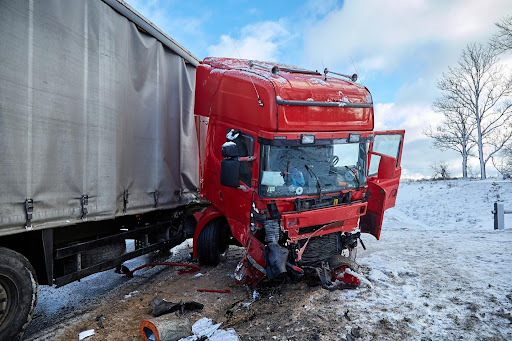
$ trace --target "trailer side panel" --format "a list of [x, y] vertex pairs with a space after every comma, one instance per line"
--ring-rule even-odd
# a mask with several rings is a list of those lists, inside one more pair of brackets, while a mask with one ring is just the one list
[[[198, 156], [193, 110], [195, 79], [195, 67], [102, 1], [76, 1], [55, 0], [51, 1], [0, 1], [0, 61], [0, 236], [26, 231], [25, 226], [40, 229], [73, 224], [84, 221], [109, 219], [122, 215], [172, 208], [189, 203], [196, 196], [198, 185]], [[33, 200], [32, 220], [27, 221], [26, 200]]]

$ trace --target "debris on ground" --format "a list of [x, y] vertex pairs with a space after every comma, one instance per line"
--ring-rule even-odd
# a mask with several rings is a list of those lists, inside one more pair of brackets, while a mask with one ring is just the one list
[[225, 290], [209, 289], [197, 289], [198, 292], [202, 292], [217, 293], [222, 293], [229, 294], [232, 292], [229, 290]]
[[152, 312], [152, 316], [157, 317], [166, 314], [174, 312], [178, 312], [182, 314], [186, 312], [195, 312], [203, 310], [204, 305], [200, 303], [194, 301], [190, 301], [186, 302], [181, 301], [178, 303], [169, 302], [157, 295], [151, 300], [150, 304], [153, 308]]
[[99, 327], [103, 329], [105, 328], [103, 322], [103, 321], [105, 318], [106, 317], [102, 314], [100, 315], [98, 315], [95, 319], [95, 321], [97, 321]]
[[239, 341], [240, 339], [238, 335], [234, 329], [230, 328], [226, 329], [227, 330], [220, 329], [221, 323], [214, 324], [212, 320], [208, 318], [204, 317], [197, 321], [192, 327], [192, 331], [193, 335], [182, 339], [179, 341], [198, 341], [202, 340], [215, 341]]
[[126, 299], [131, 298], [133, 294], [134, 295], [140, 293], [138, 292], [140, 291], [137, 290], [133, 291], [123, 297]]
[[254, 290], [252, 296], [252, 300], [249, 302], [245, 302], [242, 304], [245, 308], [249, 306], [257, 300], [260, 296], [258, 292], [259, 291]]
[[192, 327], [188, 318], [179, 318], [171, 316], [162, 316], [142, 321], [140, 325], [140, 334], [143, 341], [176, 341], [188, 337], [192, 332]]
[[115, 273], [123, 274], [130, 278], [133, 278], [133, 274], [137, 271], [148, 267], [163, 266], [184, 267], [189, 269], [182, 269], [178, 271], [178, 275], [197, 272], [202, 269], [196, 265], [188, 263], [163, 262], [156, 262], [154, 263], [150, 263], [139, 266], [132, 270], [128, 269], [124, 264], [115, 270]]
[[92, 330], [88, 330], [80, 332], [78, 336], [78, 340], [81, 341], [88, 337], [95, 335], [95, 333], [94, 329], [90, 329]]

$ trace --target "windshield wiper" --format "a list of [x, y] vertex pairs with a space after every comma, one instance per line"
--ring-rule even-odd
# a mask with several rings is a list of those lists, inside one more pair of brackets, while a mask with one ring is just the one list
[[322, 190], [321, 185], [319, 179], [312, 169], [306, 164], [305, 163], [305, 167], [308, 172], [316, 178], [316, 182], [319, 192], [319, 198], [321, 198], [322, 194]]
[[360, 185], [360, 181], [358, 175], [359, 174], [357, 170], [345, 165], [344, 167], [348, 170], [354, 174], [355, 179], [357, 183], [357, 188], [358, 190], [361, 186]]

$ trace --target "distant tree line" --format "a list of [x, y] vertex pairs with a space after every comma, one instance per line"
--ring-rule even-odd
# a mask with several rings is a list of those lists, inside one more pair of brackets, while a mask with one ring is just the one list
[[448, 69], [437, 82], [437, 86], [442, 94], [433, 102], [433, 110], [443, 115], [443, 121], [434, 128], [430, 127], [425, 131], [426, 135], [434, 139], [433, 145], [442, 150], [452, 149], [461, 154], [463, 179], [468, 177], [468, 157], [478, 155], [481, 180], [486, 178], [486, 167], [489, 160], [504, 177], [512, 175], [512, 72], [500, 62], [500, 58], [503, 54], [512, 52], [512, 16], [503, 18], [497, 25], [498, 31], [487, 44], [471, 43], [464, 48], [456, 65]]

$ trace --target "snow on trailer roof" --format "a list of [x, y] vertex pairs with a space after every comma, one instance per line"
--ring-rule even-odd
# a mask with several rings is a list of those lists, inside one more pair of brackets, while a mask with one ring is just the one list
[[155, 25], [148, 19], [143, 16], [123, 0], [101, 0], [121, 14], [159, 41], [165, 46], [183, 58], [192, 65], [196, 67], [199, 65], [200, 61], [197, 57], [168, 35]]

